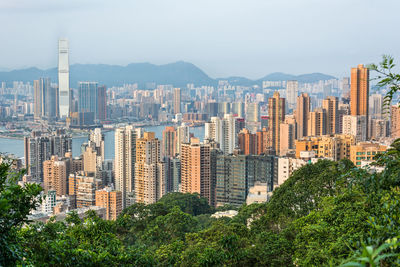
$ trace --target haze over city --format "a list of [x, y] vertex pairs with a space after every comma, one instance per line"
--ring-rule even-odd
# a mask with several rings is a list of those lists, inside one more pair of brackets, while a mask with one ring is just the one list
[[400, 59], [400, 38], [398, 33], [400, 2], [392, 0], [211, 0], [113, 0], [0, 0], [0, 114], [0, 266], [368, 266], [400, 266], [400, 73], [397, 63]]
[[96, 1], [92, 0], [54, 1], [3, 0], [0, 4], [0, 23], [7, 26], [0, 28], [0, 33], [4, 40], [0, 44], [1, 70], [7, 70], [34, 66], [42, 68], [57, 67], [57, 39], [64, 36], [70, 40], [70, 63], [98, 63], [124, 65], [135, 62], [148, 62], [156, 64], [163, 64], [183, 60], [195, 64], [212, 77], [244, 76], [255, 80], [269, 73], [277, 71], [294, 74], [320, 72], [340, 77], [348, 76], [348, 69], [360, 62], [366, 64], [379, 61], [382, 54], [390, 54], [396, 57], [400, 56], [399, 35], [394, 33], [390, 25], [400, 25], [398, 13], [400, 2], [395, 0], [373, 1], [348, 1], [344, 0], [334, 1], [296, 0], [272, 1], [253, 0], [247, 1], [232, 0], [206, 1], [157, 0], [141, 1]]

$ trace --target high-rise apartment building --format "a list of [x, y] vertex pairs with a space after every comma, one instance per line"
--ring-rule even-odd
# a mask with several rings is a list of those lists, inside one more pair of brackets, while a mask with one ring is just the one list
[[245, 203], [247, 194], [247, 180], [246, 155], [236, 155], [232, 156], [224, 155], [217, 155], [216, 160], [216, 206], [222, 206], [228, 204], [239, 206]]
[[231, 112], [236, 115], [240, 118], [244, 118], [245, 114], [245, 106], [243, 102], [236, 102], [231, 104]]
[[115, 175], [115, 186], [116, 190], [122, 192], [122, 198], [123, 208], [124, 208], [134, 203], [134, 194], [133, 196], [134, 188], [135, 167], [136, 157], [136, 145], [137, 133], [133, 126], [127, 126], [125, 127], [116, 129], [115, 134], [115, 159], [114, 163]]
[[308, 123], [308, 129], [309, 133], [308, 136], [318, 136], [325, 135], [326, 133], [326, 127], [327, 123], [325, 122], [327, 121], [326, 110], [322, 108], [317, 108], [313, 110], [315, 111], [310, 112]]
[[296, 123], [295, 119], [293, 115], [286, 115], [285, 122], [280, 124], [280, 154], [278, 155], [285, 156], [291, 150], [295, 148], [296, 130], [297, 130]]
[[174, 100], [173, 104], [174, 114], [181, 113], [181, 89], [179, 88], [174, 88]]
[[260, 104], [257, 102], [253, 102], [255, 103], [247, 103], [246, 106], [247, 111], [246, 112], [246, 121], [252, 123], [259, 122], [260, 120]]
[[215, 198], [214, 191], [214, 184], [213, 178], [211, 174], [211, 155], [212, 151], [210, 144], [204, 144], [200, 143], [198, 139], [192, 138], [191, 143], [182, 144], [181, 165], [181, 191], [184, 193], [199, 193], [203, 197], [207, 198], [210, 205], [214, 205]]
[[272, 98], [269, 98], [268, 105], [268, 114], [270, 119], [269, 124], [269, 132], [271, 145], [276, 154], [280, 154], [280, 124], [284, 121], [285, 117], [285, 99], [280, 97], [280, 96], [279, 92], [275, 91]]
[[67, 180], [69, 176], [68, 169], [68, 164], [67, 160], [59, 159], [58, 156], [52, 156], [50, 160], [43, 161], [44, 188], [45, 194], [50, 190], [55, 190], [57, 196], [67, 195]]
[[[351, 68], [351, 79], [350, 102], [350, 115], [355, 116], [366, 116], [367, 123], [369, 119], [369, 69], [364, 67], [362, 64], [359, 64], [357, 68]], [[368, 122], [365, 129], [368, 134]]]
[[182, 124], [182, 125], [177, 127], [177, 137], [176, 141], [177, 141], [176, 145], [176, 149], [177, 153], [181, 154], [181, 145], [184, 143], [188, 143], [190, 140], [190, 136], [189, 127], [183, 123]]
[[136, 144], [135, 182], [135, 195], [136, 203], [141, 203], [150, 204], [154, 203], [162, 197], [166, 192], [166, 181], [165, 176], [166, 176], [164, 163], [161, 160], [161, 146], [160, 141], [156, 138], [154, 132], [144, 132], [143, 138], [137, 139]]
[[391, 108], [390, 127], [390, 137], [395, 139], [400, 138], [400, 107], [397, 105], [392, 105]]
[[328, 158], [337, 161], [346, 158], [350, 158], [350, 149], [351, 145], [354, 145], [356, 141], [354, 135], [337, 134], [332, 136], [308, 137], [302, 140], [296, 140], [296, 158], [301, 158], [301, 153], [307, 151], [314, 151], [316, 158]]
[[58, 96], [59, 104], [59, 114], [60, 118], [65, 118], [69, 116], [70, 110], [71, 101], [69, 79], [69, 47], [67, 39], [59, 39], [58, 50], [59, 48], [58, 59], [58, 76], [59, 98]]
[[342, 133], [344, 134], [351, 135], [355, 136], [357, 142], [365, 141], [367, 140], [368, 132], [368, 125], [367, 116], [363, 115], [354, 116], [350, 115], [345, 115], [347, 116], [343, 116], [343, 124]]
[[306, 93], [302, 93], [301, 95], [297, 97], [296, 119], [298, 129], [297, 134], [297, 138], [299, 139], [308, 135], [308, 123], [310, 112], [310, 98], [308, 94]]
[[119, 215], [122, 211], [122, 193], [119, 191], [112, 190], [109, 186], [105, 188], [100, 190], [96, 190], [95, 195], [96, 202], [95, 205], [98, 206], [106, 208], [106, 220], [116, 220]]
[[105, 149], [104, 140], [104, 134], [101, 129], [102, 128], [95, 128], [95, 129], [90, 131], [89, 140], [89, 141], [93, 143], [95, 148], [100, 156], [103, 162], [105, 160], [105, 156], [104, 147]]
[[238, 146], [241, 151], [244, 155], [257, 154], [257, 138], [256, 134], [251, 133], [248, 129], [243, 129], [238, 135]]
[[382, 116], [383, 100], [383, 96], [380, 94], [373, 94], [369, 96], [369, 115], [374, 117], [379, 118]]
[[70, 136], [63, 134], [65, 133], [61, 130], [54, 133], [44, 135], [43, 136], [41, 132], [33, 131], [30, 137], [24, 137], [24, 145], [25, 167], [27, 170], [27, 174], [30, 175], [33, 181], [42, 182], [43, 180], [43, 162], [50, 159], [52, 155], [56, 155], [60, 157], [64, 157], [65, 153], [72, 150], [72, 140]]
[[222, 150], [224, 154], [229, 154], [233, 153], [233, 151], [237, 144], [237, 132], [236, 121], [235, 117], [231, 114], [224, 114], [223, 120], [218, 117], [212, 117], [210, 122], [205, 124], [205, 139], [212, 140], [216, 142], [220, 145], [220, 149]]
[[286, 98], [288, 106], [289, 109], [292, 110], [296, 108], [296, 102], [298, 95], [298, 81], [294, 80], [290, 80], [292, 81], [287, 81], [286, 86]]
[[94, 206], [96, 203], [96, 190], [100, 189], [101, 184], [101, 180], [95, 178], [95, 173], [89, 172], [79, 172], [74, 174], [70, 174], [69, 179], [69, 195], [74, 197], [76, 201], [76, 208], [80, 208]]
[[57, 88], [52, 86], [50, 78], [42, 78], [34, 81], [34, 118], [37, 119], [45, 118], [48, 119], [55, 119], [57, 116], [57, 107], [56, 105], [58, 101]]
[[326, 130], [326, 134], [335, 134], [340, 132], [339, 129], [338, 107], [338, 98], [333, 96], [328, 96], [327, 98], [323, 100], [322, 104], [322, 108], [325, 109], [326, 113], [326, 127], [325, 125]]
[[162, 156], [165, 157], [175, 157], [177, 153], [177, 148], [176, 150], [177, 144], [177, 132], [174, 126], [168, 126], [163, 130], [162, 137]]

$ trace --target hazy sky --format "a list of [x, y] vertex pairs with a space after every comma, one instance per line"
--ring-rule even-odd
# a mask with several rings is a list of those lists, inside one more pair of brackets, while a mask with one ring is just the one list
[[379, 61], [382, 54], [391, 54], [400, 61], [400, 0], [125, 0], [0, 0], [0, 68], [15, 68], [35, 66], [42, 68], [57, 66], [57, 39], [64, 36], [70, 40], [70, 63], [100, 63], [124, 65], [133, 62], [146, 62], [161, 64], [183, 60], [193, 63], [203, 69], [210, 77], [239, 76], [259, 78], [269, 73], [278, 71], [296, 74], [319, 72], [341, 76], [348, 75], [349, 68], [360, 63], [370, 63]]

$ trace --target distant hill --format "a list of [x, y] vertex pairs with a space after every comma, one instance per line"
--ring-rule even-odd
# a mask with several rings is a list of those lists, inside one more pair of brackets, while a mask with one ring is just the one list
[[[321, 80], [333, 79], [336, 77], [320, 73], [305, 74], [297, 76], [278, 72], [269, 74], [258, 80], [253, 80], [243, 77], [231, 77], [214, 79], [210, 77], [198, 67], [188, 62], [178, 61], [179, 62], [161, 65], [156, 65], [148, 63], [133, 63], [126, 66], [99, 64], [75, 64], [70, 66], [70, 86], [75, 89], [79, 81], [95, 81], [108, 86], [119, 86], [128, 83], [137, 83], [143, 88], [145, 84], [153, 82], [157, 84], [171, 84], [177, 87], [184, 87], [189, 83], [193, 83], [197, 86], [202, 85], [216, 85], [219, 80], [228, 80], [230, 84], [235, 85], [251, 86], [256, 84], [260, 85], [263, 80], [275, 81], [286, 80], [297, 80], [300, 82], [315, 82]], [[11, 83], [13, 81], [31, 82], [41, 77], [50, 77], [53, 82], [57, 82], [58, 78], [57, 72], [57, 68], [52, 68], [44, 70], [33, 67], [29, 68], [9, 71], [0, 71], [0, 81]]]

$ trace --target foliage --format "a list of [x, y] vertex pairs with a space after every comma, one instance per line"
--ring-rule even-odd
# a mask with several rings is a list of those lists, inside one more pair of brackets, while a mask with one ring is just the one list
[[393, 70], [396, 65], [394, 63], [394, 58], [388, 55], [384, 55], [382, 61], [378, 64], [369, 64], [368, 68], [378, 73], [378, 76], [375, 78], [379, 81], [377, 85], [381, 88], [384, 87], [388, 87], [389, 91], [386, 94], [384, 98], [384, 110], [388, 113], [390, 112], [389, 109], [392, 101], [395, 94], [400, 91], [400, 74], [393, 73]]
[[177, 206], [184, 212], [196, 216], [202, 214], [210, 214], [214, 212], [213, 208], [210, 207], [206, 199], [197, 194], [183, 193], [176, 192], [172, 193], [169, 193], [163, 196], [159, 201], [159, 203], [163, 204], [169, 209], [174, 208], [172, 207]]
[[14, 265], [16, 261], [20, 261], [24, 256], [22, 248], [18, 238], [18, 231], [28, 221], [27, 217], [32, 209], [36, 208], [37, 204], [41, 201], [38, 196], [42, 190], [39, 184], [27, 184], [23, 187], [19, 186], [17, 183], [23, 175], [25, 171], [16, 172], [12, 170], [12, 162], [3, 158], [2, 163], [0, 163], [0, 256], [0, 266]]

